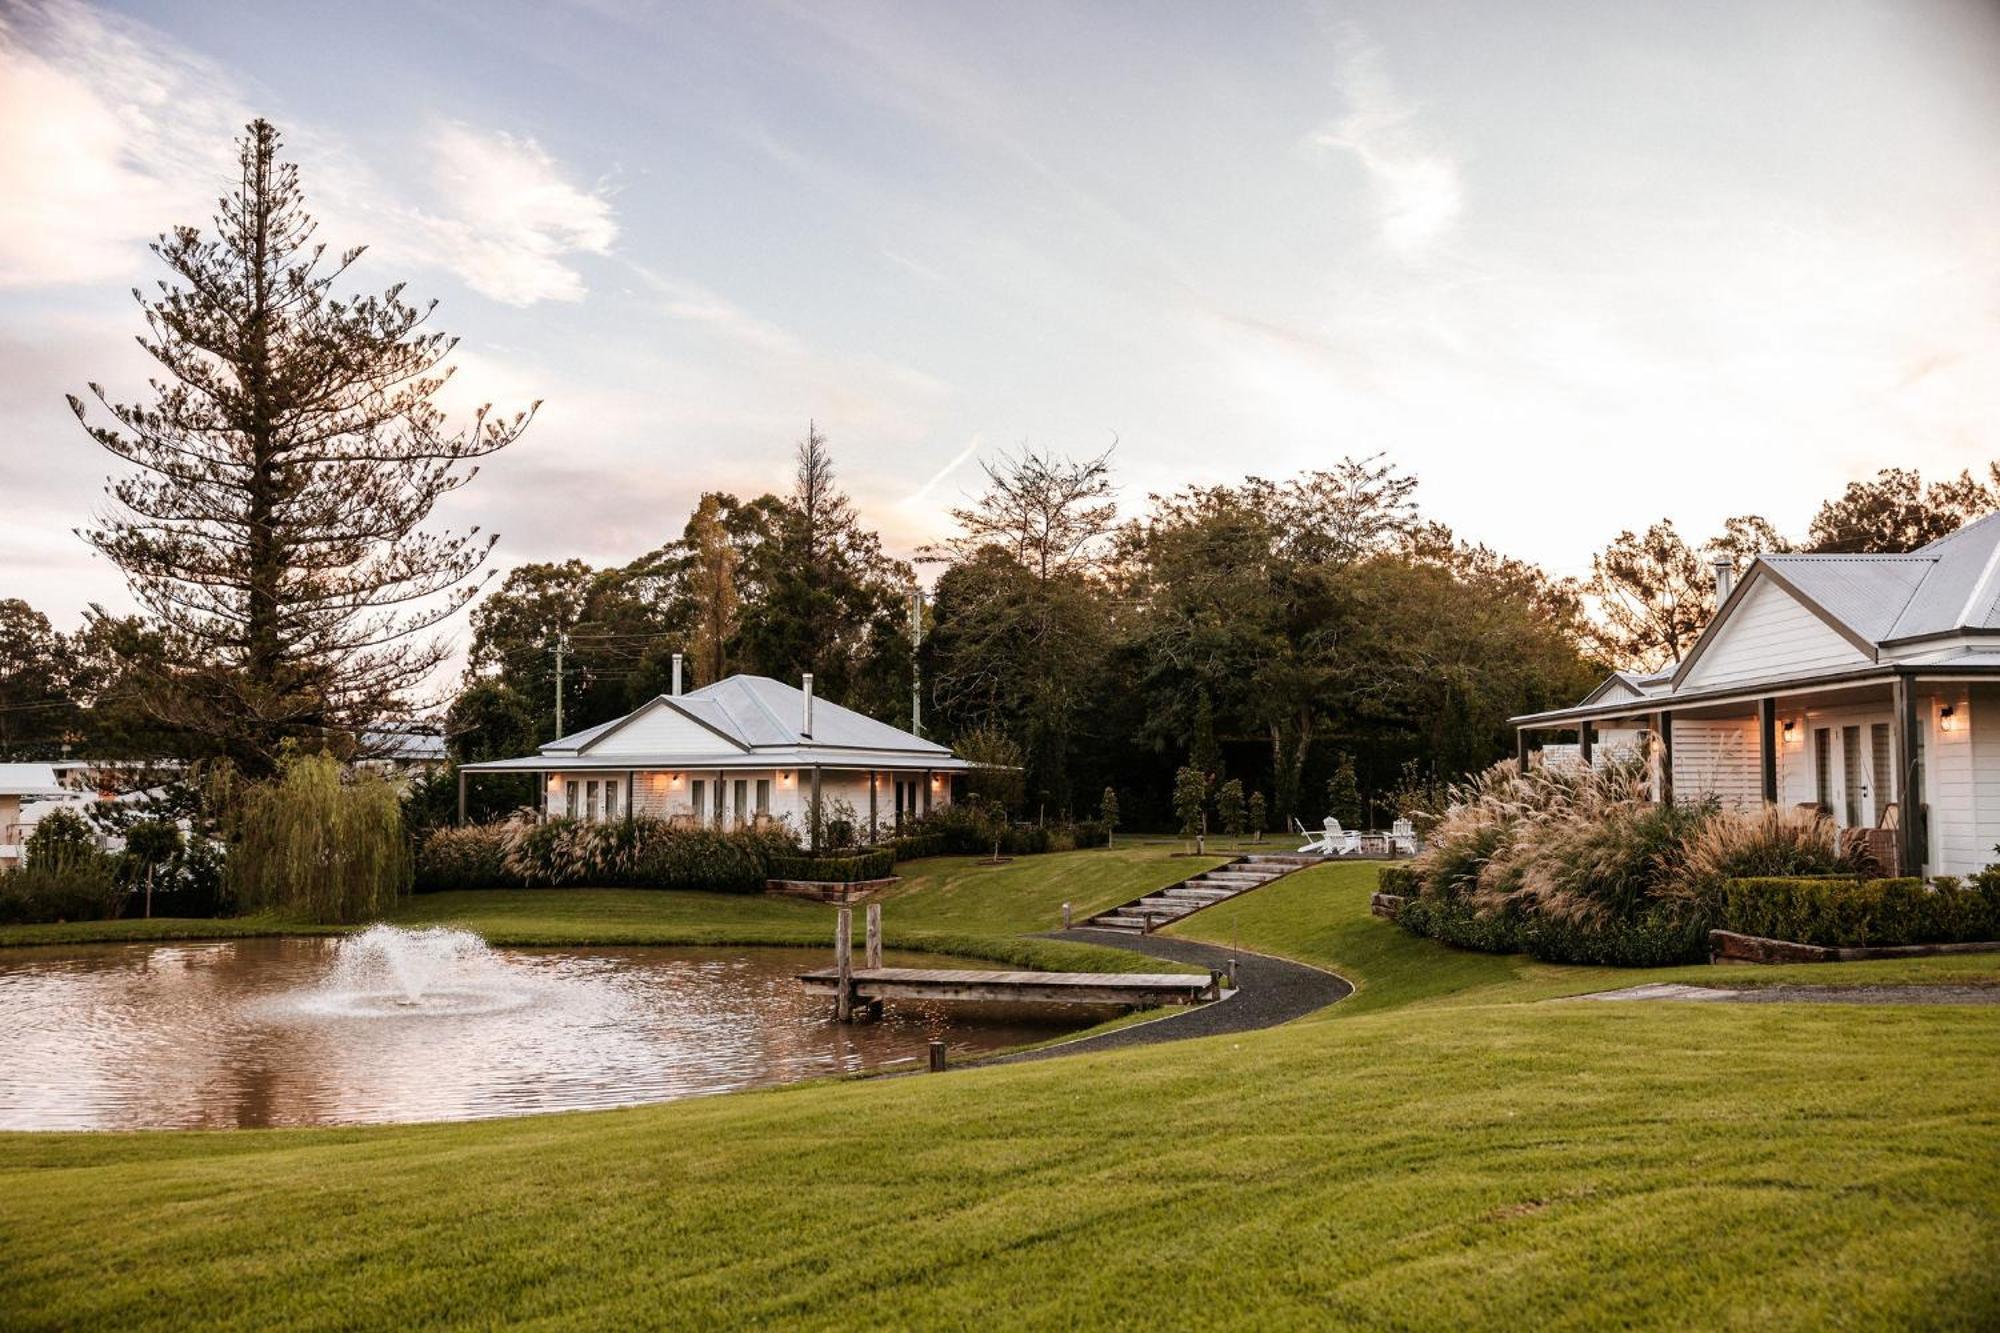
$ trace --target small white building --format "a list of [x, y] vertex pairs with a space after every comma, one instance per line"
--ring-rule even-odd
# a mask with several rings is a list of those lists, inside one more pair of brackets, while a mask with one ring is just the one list
[[[1708, 796], [1741, 808], [1767, 801], [1817, 807], [1844, 829], [1882, 829], [1902, 874], [1970, 874], [2000, 859], [2000, 515], [1996, 513], [1913, 553], [1889, 555], [1759, 555], [1738, 580], [1727, 563], [1718, 563], [1718, 613], [1680, 663], [1655, 675], [1616, 674], [1575, 707], [1514, 719], [1523, 766], [1537, 755], [1589, 762], [1604, 738], [1649, 735], [1656, 741], [1652, 783], [1656, 797]], [[1572, 743], [1543, 745], [1566, 731]]]
[[536, 755], [465, 765], [460, 768], [460, 817], [463, 821], [467, 774], [528, 772], [536, 775], [540, 816], [610, 822], [637, 814], [735, 828], [766, 820], [787, 820], [803, 834], [811, 830], [814, 797], [828, 821], [844, 804], [862, 832], [887, 832], [952, 801], [952, 777], [970, 767], [949, 749], [851, 710], [813, 697], [810, 674], [799, 689], [762, 676], [735, 675], [693, 691], [661, 695], [623, 717], [552, 741]]
[[26, 842], [32, 831], [36, 819], [23, 815], [23, 803], [62, 797], [69, 793], [58, 781], [53, 765], [45, 763], [0, 763], [0, 872], [18, 868], [24, 856]]

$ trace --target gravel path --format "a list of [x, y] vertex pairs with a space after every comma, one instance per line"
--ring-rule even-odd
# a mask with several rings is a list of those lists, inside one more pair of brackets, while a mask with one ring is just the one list
[[1911, 985], [1835, 986], [1786, 984], [1732, 989], [1669, 983], [1660, 983], [1571, 997], [1575, 1000], [1623, 1002], [1630, 1001], [1680, 1001], [1703, 1002], [1936, 1005], [2000, 1005], [2000, 987], [1956, 985]]
[[[1265, 1028], [1297, 1018], [1338, 1001], [1352, 992], [1352, 985], [1336, 975], [1306, 965], [1250, 953], [1237, 952], [1237, 989], [1222, 1001], [1189, 1008], [1169, 1016], [1098, 1035], [978, 1063], [982, 1065], [1023, 1062], [1088, 1051], [1105, 1050]], [[1227, 948], [1177, 938], [1087, 929], [1074, 929], [1045, 936], [1131, 950], [1148, 956], [1207, 967], [1224, 967], [1231, 954]]]

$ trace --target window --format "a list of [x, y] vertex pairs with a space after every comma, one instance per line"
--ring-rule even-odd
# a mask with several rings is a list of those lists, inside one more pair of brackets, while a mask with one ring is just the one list
[[599, 782], [592, 780], [586, 783], [586, 819], [590, 822], [596, 822], [599, 817]]
[[614, 779], [604, 784], [604, 818], [608, 822], [618, 819], [619, 788], [618, 784]]
[[695, 822], [699, 823], [704, 821], [705, 800], [707, 785], [704, 780], [697, 779], [692, 781], [690, 785], [691, 799], [691, 811]]
[[747, 822], [748, 784], [747, 780], [737, 779], [733, 786], [733, 815], [735, 825], [740, 826]]
[[760, 817], [769, 817], [771, 809], [770, 803], [771, 789], [771, 783], [769, 779], [757, 779], [756, 783], [755, 800], [755, 812]]
[[579, 814], [579, 782], [570, 779], [566, 784], [566, 816], [574, 820]]

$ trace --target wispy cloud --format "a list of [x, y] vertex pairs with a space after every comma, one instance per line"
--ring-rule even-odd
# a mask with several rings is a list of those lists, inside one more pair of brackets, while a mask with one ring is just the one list
[[[144, 245], [167, 225], [202, 220], [233, 170], [233, 141], [254, 114], [251, 95], [229, 73], [144, 24], [65, 0], [25, 0], [0, 17], [0, 207], [0, 287], [48, 287], [128, 278], [147, 262]], [[285, 127], [295, 155], [308, 163], [307, 187], [335, 245], [379, 235], [378, 253], [454, 273], [476, 292], [511, 305], [577, 300], [586, 293], [574, 256], [607, 254], [619, 230], [606, 192], [579, 187], [537, 140], [453, 122], [438, 125], [426, 139], [428, 193], [398, 187], [362, 163], [349, 144], [310, 125]]]
[[1448, 232], [1462, 212], [1464, 200], [1458, 164], [1452, 156], [1429, 143], [1417, 123], [1417, 110], [1399, 92], [1387, 71], [1381, 48], [1352, 26], [1344, 32], [1339, 46], [1337, 80], [1346, 101], [1346, 113], [1312, 137], [1317, 145], [1351, 154], [1368, 174], [1375, 197], [1381, 234], [1390, 247], [1407, 256], [1416, 254]]
[[984, 442], [982, 433], [974, 432], [963, 448], [924, 482], [921, 486], [902, 501], [904, 508], [914, 508], [926, 502], [937, 487], [977, 454]]
[[230, 137], [247, 117], [219, 70], [185, 51], [159, 48], [138, 25], [103, 17], [67, 0], [27, 1], [0, 11], [0, 174], [0, 286], [19, 287], [95, 282], [130, 277], [146, 258], [143, 244], [161, 231], [163, 221], [204, 207], [228, 164]]
[[421, 229], [435, 247], [435, 258], [454, 270], [476, 291], [509, 305], [526, 306], [545, 300], [575, 301], [586, 293], [583, 278], [568, 260], [578, 254], [606, 255], [619, 232], [610, 201], [601, 191], [581, 189], [566, 179], [562, 166], [535, 140], [449, 122], [431, 135], [430, 152], [440, 206], [437, 212], [420, 212]]

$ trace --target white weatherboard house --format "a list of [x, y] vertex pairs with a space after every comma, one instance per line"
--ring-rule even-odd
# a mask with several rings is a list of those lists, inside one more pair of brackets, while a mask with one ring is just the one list
[[1575, 744], [1539, 746], [1545, 756], [1590, 759], [1608, 740], [1623, 744], [1649, 732], [1657, 741], [1652, 789], [1657, 797], [1709, 796], [1743, 808], [1761, 801], [1817, 806], [1844, 828], [1887, 828], [1900, 874], [1963, 875], [2000, 860], [2000, 515], [1996, 513], [1913, 553], [1889, 555], [1763, 555], [1737, 580], [1727, 564], [1718, 564], [1719, 611], [1688, 654], [1675, 667], [1648, 676], [1616, 674], [1575, 707], [1514, 719], [1523, 766], [1549, 733], [1574, 732]]
[[970, 767], [944, 746], [813, 696], [810, 674], [799, 689], [762, 676], [735, 675], [693, 691], [658, 696], [626, 716], [552, 741], [534, 755], [461, 767], [460, 818], [464, 817], [465, 773], [532, 772], [538, 776], [540, 815], [610, 822], [630, 814], [696, 821], [726, 828], [750, 825], [762, 818], [789, 818], [794, 828], [807, 831], [816, 794], [826, 819], [844, 801], [863, 828], [890, 829], [951, 802], [951, 776]]
[[23, 802], [64, 796], [68, 793], [59, 783], [53, 766], [45, 763], [0, 763], [0, 870], [10, 870], [18, 867], [24, 856], [26, 843], [35, 821], [23, 817]]

